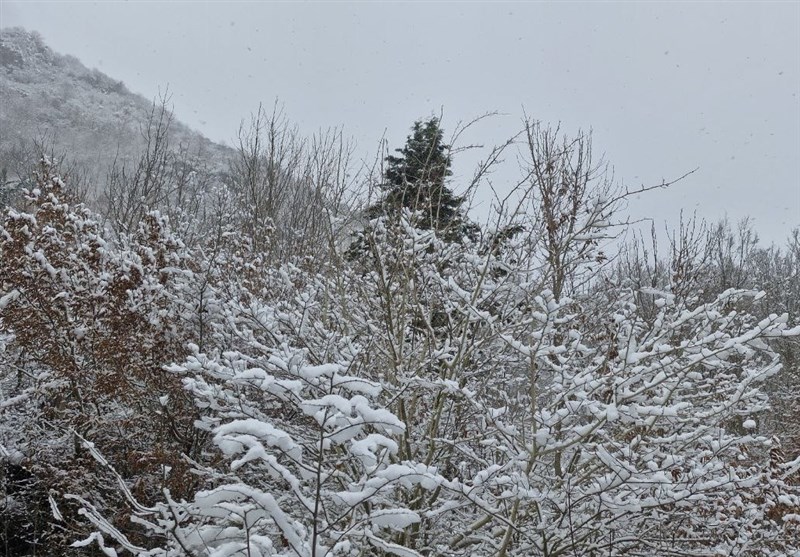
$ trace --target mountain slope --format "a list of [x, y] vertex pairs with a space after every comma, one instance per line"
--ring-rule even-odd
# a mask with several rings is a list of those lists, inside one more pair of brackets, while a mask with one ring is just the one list
[[[42, 142], [57, 155], [64, 154], [84, 169], [91, 169], [89, 178], [101, 182], [103, 175], [116, 156], [124, 162], [134, 159], [144, 145], [142, 133], [154, 104], [142, 96], [129, 91], [124, 84], [95, 69], [89, 69], [73, 56], [58, 54], [48, 47], [37, 33], [18, 28], [0, 29], [0, 171], [5, 170], [8, 178], [27, 174], [32, 157], [36, 156], [34, 142]], [[222, 168], [231, 153], [229, 148], [216, 144], [174, 119], [170, 127], [170, 141], [173, 146], [182, 145], [189, 153], [200, 154], [214, 167]]]

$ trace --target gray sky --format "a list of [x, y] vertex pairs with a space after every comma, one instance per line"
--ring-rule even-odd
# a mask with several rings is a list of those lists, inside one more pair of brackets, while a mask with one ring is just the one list
[[[360, 155], [373, 151], [385, 129], [391, 147], [400, 147], [413, 120], [443, 111], [445, 128], [491, 110], [507, 114], [478, 126], [465, 140], [496, 144], [518, 130], [523, 111], [544, 122], [561, 123], [565, 131], [593, 128], [595, 149], [613, 165], [617, 180], [630, 188], [658, 183], [699, 166], [699, 171], [670, 190], [649, 194], [629, 207], [634, 217], [653, 216], [657, 223], [676, 222], [680, 209], [707, 218], [752, 216], [763, 240], [782, 242], [793, 226], [800, 225], [800, 2], [706, 3], [373, 3], [17, 2], [1, 1], [0, 24], [38, 30], [51, 47], [123, 81], [134, 91], [151, 98], [168, 84], [178, 118], [213, 139], [231, 144], [240, 121], [263, 102], [269, 106], [278, 97], [288, 116], [307, 132], [339, 124], [358, 142]], [[495, 175], [497, 189], [516, 176], [514, 160], [508, 160], [511, 170]], [[456, 167], [457, 175], [469, 175], [468, 160]]]

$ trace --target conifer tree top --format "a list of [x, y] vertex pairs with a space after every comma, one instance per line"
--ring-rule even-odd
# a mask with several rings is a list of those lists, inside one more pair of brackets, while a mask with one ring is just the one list
[[400, 156], [387, 156], [386, 182], [383, 186], [389, 189], [402, 188], [419, 184], [425, 184], [429, 187], [443, 186], [445, 179], [451, 175], [450, 167], [449, 146], [443, 142], [443, 131], [437, 118], [433, 117], [425, 121], [419, 120], [414, 123], [411, 134], [407, 138], [405, 147], [395, 150]]
[[397, 149], [398, 155], [388, 155], [384, 182], [382, 186], [386, 193], [380, 201], [369, 209], [369, 217], [374, 218], [380, 216], [396, 214], [404, 208], [418, 213], [419, 219], [416, 224], [422, 229], [434, 229], [445, 234], [451, 240], [472, 232], [472, 228], [465, 221], [462, 211], [463, 198], [455, 195], [445, 184], [451, 173], [450, 145], [444, 143], [443, 132], [438, 118], [432, 117], [426, 120], [419, 120], [415, 122], [403, 148]]

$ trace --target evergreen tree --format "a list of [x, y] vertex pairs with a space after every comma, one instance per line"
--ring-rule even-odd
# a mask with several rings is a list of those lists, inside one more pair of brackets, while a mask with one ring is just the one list
[[384, 182], [381, 187], [387, 192], [383, 199], [368, 209], [369, 218], [395, 214], [404, 207], [418, 213], [417, 227], [424, 229], [434, 229], [449, 240], [459, 239], [466, 235], [471, 236], [476, 232], [476, 227], [465, 219], [462, 209], [464, 198], [455, 195], [446, 185], [446, 179], [452, 174], [450, 169], [451, 159], [449, 153], [450, 146], [444, 143], [442, 130], [438, 118], [432, 117], [426, 121], [420, 120], [415, 123], [404, 147], [396, 150], [399, 156], [388, 156]]

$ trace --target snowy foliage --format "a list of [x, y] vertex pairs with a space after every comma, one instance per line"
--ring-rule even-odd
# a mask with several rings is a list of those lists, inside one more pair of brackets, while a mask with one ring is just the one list
[[501, 208], [496, 226], [477, 237], [441, 235], [410, 209], [372, 219], [360, 233], [358, 257], [350, 257], [330, 222], [316, 230], [331, 233], [324, 256], [281, 255], [270, 241], [249, 242], [218, 212], [216, 233], [185, 243], [161, 214], [146, 212], [135, 232], [111, 233], [85, 208], [68, 203], [61, 180], [45, 164], [26, 211], [7, 210], [0, 228], [0, 371], [3, 461], [39, 483], [6, 482], [6, 493], [35, 504], [52, 529], [48, 542], [63, 552], [149, 557], [298, 556], [450, 556], [795, 555], [800, 549], [799, 454], [771, 427], [772, 393], [791, 361], [788, 346], [800, 333], [786, 313], [772, 313], [766, 293], [745, 283], [702, 289], [675, 278], [642, 283], [640, 275], [615, 271], [600, 250], [622, 198], [588, 172], [563, 172], [587, 159], [559, 147], [551, 134], [530, 127], [531, 183], [515, 209]]

